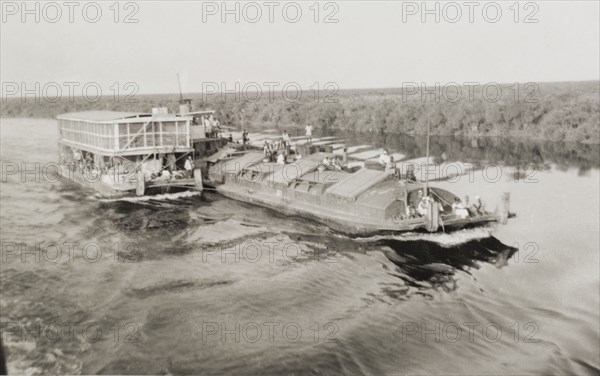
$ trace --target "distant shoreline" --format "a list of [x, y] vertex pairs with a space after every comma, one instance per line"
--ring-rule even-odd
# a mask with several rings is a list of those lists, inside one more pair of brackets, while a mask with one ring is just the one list
[[[557, 141], [551, 141], [540, 139], [512, 137], [508, 139], [488, 135], [467, 137], [461, 136], [439, 136], [435, 135], [430, 138], [431, 155], [434, 159], [444, 156], [451, 161], [489, 161], [511, 166], [520, 166], [524, 168], [532, 164], [538, 168], [542, 168], [548, 163], [553, 163], [562, 168], [578, 167], [581, 171], [591, 168], [600, 168], [600, 144]], [[419, 157], [425, 155], [426, 136], [421, 135], [417, 136], [395, 133], [380, 134], [374, 133], [356, 133], [330, 130], [326, 133], [318, 132], [314, 137], [333, 136], [342, 139], [349, 145], [358, 145], [369, 144], [376, 148], [385, 148], [396, 151], [401, 151], [408, 157]], [[0, 117], [2, 135], [6, 136], [6, 132], [13, 132], [22, 126], [28, 131], [49, 125], [53, 132], [58, 136], [58, 126], [54, 127], [56, 120], [51, 118], [12, 118]], [[251, 141], [255, 134], [266, 130], [248, 128]], [[295, 135], [301, 135], [305, 132], [300, 128], [294, 128], [290, 134]], [[3, 136], [2, 141], [3, 145], [7, 141]], [[223, 134], [227, 136], [228, 131], [224, 129]]]
[[[506, 135], [498, 134], [470, 135], [463, 135], [459, 134], [453, 135], [446, 135], [434, 134], [431, 136], [440, 137], [446, 137], [460, 139], [489, 139], [501, 141], [505, 140], [513, 142], [533, 142], [537, 143], [541, 142], [562, 143], [572, 145], [580, 144], [585, 145], [600, 145], [600, 142], [587, 141], [557, 140], [550, 140], [540, 136], [535, 136], [523, 134], [522, 135], [516, 134]], [[8, 117], [0, 116], [0, 121], [9, 120], [48, 120], [55, 121], [55, 118], [45, 117]], [[395, 131], [390, 131], [382, 134], [393, 136], [404, 136], [414, 138], [424, 138], [426, 135], [412, 135]], [[303, 130], [302, 126], [284, 127], [275, 128], [277, 130], [296, 130], [302, 132]], [[265, 128], [248, 126], [247, 130], [258, 132], [268, 130], [273, 128]], [[373, 133], [366, 131], [356, 131], [352, 133], [356, 136], [365, 135], [372, 135]], [[327, 133], [343, 132], [347, 132], [342, 129], [329, 129]], [[239, 132], [244, 128], [234, 128]], [[303, 134], [298, 132], [298, 135]], [[228, 133], [226, 131], [222, 133]]]
[[[429, 122], [432, 135], [462, 137], [492, 137], [502, 139], [520, 139], [591, 144], [600, 144], [600, 81], [581, 81], [580, 82], [536, 83], [495, 86], [497, 94], [494, 98], [480, 86], [450, 86], [433, 93], [428, 90], [420, 92], [416, 86], [409, 91], [400, 88], [340, 90], [317, 99], [308, 93], [299, 99], [292, 101], [278, 96], [249, 100], [234, 95], [218, 94], [208, 97], [201, 94], [185, 94], [196, 110], [209, 109], [215, 110], [222, 124], [239, 129], [285, 129], [302, 128], [310, 122], [316, 130], [324, 133], [335, 131], [363, 134], [371, 132], [387, 134], [404, 134], [416, 137], [426, 135]], [[93, 102], [78, 97], [50, 102], [42, 99], [37, 104], [33, 98], [10, 98], [2, 102], [0, 118], [53, 118], [60, 113], [95, 110], [150, 112], [152, 107], [168, 107], [171, 112], [178, 112], [179, 94], [138, 95], [129, 99], [134, 103], [117, 102], [111, 97], [102, 97]]]

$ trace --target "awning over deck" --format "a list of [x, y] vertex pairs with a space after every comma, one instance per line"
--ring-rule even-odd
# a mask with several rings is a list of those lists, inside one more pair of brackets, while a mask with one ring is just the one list
[[116, 154], [127, 155], [145, 154], [152, 152], [164, 153], [173, 152], [185, 152], [192, 150], [190, 130], [191, 117], [180, 116], [173, 114], [151, 114], [136, 112], [94, 111], [68, 113], [57, 116], [60, 140], [63, 144], [104, 155], [112, 155]]
[[289, 185], [293, 180], [301, 177], [318, 169], [319, 164], [317, 162], [305, 159], [301, 159], [289, 164], [288, 164], [277, 170], [273, 174], [271, 178], [274, 183]]
[[264, 158], [263, 153], [259, 152], [250, 152], [240, 158], [220, 163], [224, 172], [235, 173], [239, 173], [243, 171], [249, 170], [256, 164], [261, 162]]
[[392, 172], [384, 172], [364, 168], [354, 173], [348, 174], [346, 178], [341, 180], [329, 189], [327, 193], [346, 198], [354, 198], [380, 182], [384, 180], [392, 174]]
[[77, 121], [98, 122], [112, 122], [120, 120], [142, 116], [152, 116], [149, 113], [135, 112], [102, 111], [84, 111], [82, 112], [75, 112], [65, 113], [57, 116], [58, 119], [67, 120]]

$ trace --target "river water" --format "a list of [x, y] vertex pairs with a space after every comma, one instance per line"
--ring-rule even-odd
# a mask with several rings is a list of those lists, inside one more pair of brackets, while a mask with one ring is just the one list
[[[56, 123], [50, 120], [3, 119], [1, 126], [1, 156], [3, 168], [1, 195], [2, 264], [0, 272], [2, 337], [8, 357], [9, 372], [23, 374], [189, 374], [596, 374], [600, 373], [599, 189], [598, 155], [586, 159], [559, 146], [534, 149], [515, 146], [509, 155], [524, 163], [534, 154], [536, 167], [516, 173], [505, 153], [490, 146], [434, 143], [432, 151], [452, 161], [482, 156], [502, 166], [496, 179], [488, 168], [439, 185], [461, 195], [480, 196], [492, 208], [503, 192], [511, 191], [511, 209], [518, 214], [507, 224], [443, 234], [409, 234], [393, 237], [347, 238], [317, 224], [236, 202], [211, 192], [175, 194], [141, 199], [105, 200], [78, 186], [54, 180], [51, 163], [57, 160]], [[415, 157], [420, 151], [399, 140], [396, 151]], [[22, 174], [25, 166], [35, 173]]]

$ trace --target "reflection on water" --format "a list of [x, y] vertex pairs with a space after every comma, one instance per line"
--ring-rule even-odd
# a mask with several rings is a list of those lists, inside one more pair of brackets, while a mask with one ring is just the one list
[[449, 292], [459, 287], [453, 277], [457, 270], [470, 274], [470, 269], [479, 268], [479, 263], [483, 262], [492, 264], [499, 268], [506, 266], [510, 258], [518, 249], [505, 245], [495, 238], [491, 236], [483, 239], [472, 240], [465, 243], [449, 247], [430, 241], [401, 241], [393, 239], [380, 241], [378, 245], [390, 247], [390, 250], [385, 252], [386, 257], [397, 266], [397, 276], [404, 280], [409, 286], [413, 286], [422, 290], [431, 289]]
[[[437, 156], [445, 152], [447, 160], [477, 157], [516, 162], [539, 154], [537, 161], [575, 167], [578, 171], [553, 167], [539, 172], [537, 184], [501, 180], [496, 183], [462, 181], [445, 188], [462, 193], [475, 189], [485, 197], [496, 197], [505, 191], [512, 191], [512, 208], [519, 215], [506, 226], [472, 229], [446, 234], [410, 234], [351, 239], [315, 223], [226, 199], [214, 193], [169, 195], [119, 200], [100, 199], [92, 192], [71, 184], [6, 179], [0, 192], [3, 253], [0, 274], [0, 307], [4, 343], [8, 352], [9, 371], [16, 374], [227, 374], [406, 374], [597, 374], [599, 370], [598, 216], [596, 211], [577, 208], [598, 208], [598, 169], [580, 175], [581, 170], [599, 165], [584, 146], [575, 155], [564, 148], [541, 146], [537, 149], [518, 145], [499, 149], [481, 140], [477, 147], [435, 141], [433, 149]], [[56, 150], [53, 122], [2, 122], [2, 161], [53, 161]], [[54, 262], [4, 252], [8, 243], [23, 242], [31, 251], [37, 242], [80, 243], [72, 259], [65, 256]], [[442, 330], [439, 342], [434, 336], [402, 333], [406, 323], [430, 330], [453, 323], [478, 323], [478, 331], [453, 342]], [[37, 327], [48, 328], [54, 323], [94, 324], [103, 333], [96, 341], [81, 335], [54, 337], [33, 335]], [[422, 156], [418, 145], [401, 137], [380, 143], [413, 156]], [[91, 242], [103, 250], [99, 258], [83, 257], [80, 247]], [[503, 334], [492, 342], [481, 329], [492, 322]], [[281, 329], [286, 325], [300, 330], [300, 337], [284, 336]], [[530, 255], [526, 244], [535, 244], [539, 252]], [[278, 324], [271, 338], [266, 323]], [[262, 329], [262, 337], [256, 337], [256, 328]]]
[[[443, 136], [431, 136], [430, 141], [431, 156], [438, 162], [442, 160], [449, 161], [478, 162], [482, 163], [489, 162], [502, 163], [508, 166], [519, 166], [524, 167], [530, 164], [535, 164], [540, 170], [555, 164], [558, 169], [578, 168], [581, 174], [593, 168], [600, 168], [600, 145], [594, 144], [560, 143], [556, 142], [512, 140], [510, 142], [504, 139], [490, 137], [486, 138], [466, 138]], [[380, 134], [376, 133], [355, 135], [341, 132], [331, 132], [328, 134], [347, 140], [349, 144], [357, 145], [368, 144], [401, 151], [409, 158], [417, 158], [426, 155], [426, 138], [395, 134]]]

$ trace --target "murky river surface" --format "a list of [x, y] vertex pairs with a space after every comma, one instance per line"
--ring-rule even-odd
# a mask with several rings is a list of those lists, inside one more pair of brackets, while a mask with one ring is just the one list
[[[1, 120], [3, 177], [1, 192], [2, 261], [0, 306], [3, 335], [10, 372], [32, 374], [94, 373], [127, 374], [533, 374], [596, 374], [600, 373], [599, 347], [599, 177], [597, 156], [586, 167], [553, 165], [552, 155], [536, 153], [545, 168], [515, 175], [512, 166], [503, 167], [498, 182], [490, 170], [486, 179], [480, 170], [457, 181], [436, 184], [461, 195], [480, 195], [492, 208], [504, 191], [512, 192], [511, 209], [518, 214], [508, 225], [466, 230], [448, 234], [409, 234], [402, 236], [353, 239], [334, 233], [320, 225], [233, 201], [210, 192], [128, 200], [101, 200], [91, 191], [53, 180], [53, 175], [12, 174], [14, 165], [54, 162], [57, 154], [55, 122], [48, 120]], [[447, 159], [458, 159], [471, 148], [445, 149]]]

